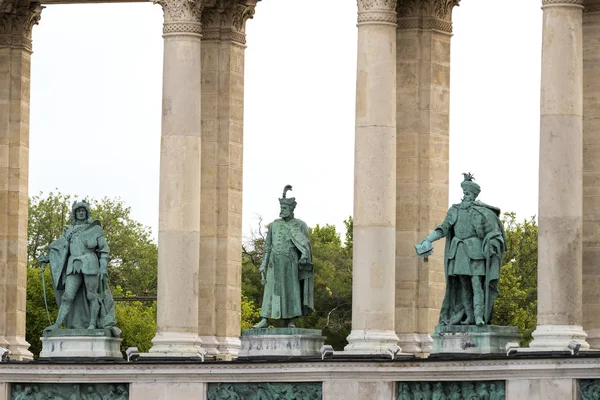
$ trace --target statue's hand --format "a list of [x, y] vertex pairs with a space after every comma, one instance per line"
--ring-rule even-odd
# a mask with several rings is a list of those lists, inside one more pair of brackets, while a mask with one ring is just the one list
[[259, 273], [261, 273], [261, 274], [265, 272], [266, 268], [266, 263], [263, 262], [259, 268]]
[[300, 258], [299, 263], [300, 264], [308, 264], [308, 258], [304, 255]]
[[37, 261], [38, 261], [39, 264], [45, 264], [49, 263], [49, 257], [47, 255], [43, 255], [39, 257]]

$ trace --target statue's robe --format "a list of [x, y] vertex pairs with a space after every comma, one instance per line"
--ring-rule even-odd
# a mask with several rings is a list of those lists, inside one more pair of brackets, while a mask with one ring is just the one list
[[[267, 270], [267, 277], [263, 297], [261, 317], [273, 319], [290, 319], [310, 314], [314, 309], [313, 297], [314, 285], [314, 275], [312, 261], [312, 251], [309, 239], [307, 225], [301, 220], [293, 218], [287, 221], [279, 219], [271, 223], [265, 242], [265, 255], [268, 259]], [[309, 261], [305, 264], [300, 264], [299, 260], [303, 255]]]
[[[500, 214], [500, 209], [475, 200], [470, 207], [470, 212], [479, 222], [474, 228], [476, 232], [476, 239], [464, 241], [467, 254], [477, 266], [474, 270], [481, 265], [483, 269], [483, 274], [478, 273], [474, 275], [484, 275], [483, 289], [484, 293], [484, 302], [483, 319], [486, 324], [491, 323], [494, 302], [498, 296], [498, 284], [506, 240], [503, 225], [499, 218]], [[456, 269], [462, 267], [449, 265], [450, 259], [456, 255], [455, 227], [460, 209], [460, 204], [455, 204], [450, 208], [444, 221], [436, 230], [440, 230], [446, 238], [444, 258], [444, 268], [446, 279], [446, 289], [439, 320], [440, 325], [447, 325], [452, 317], [461, 313], [466, 314], [460, 293], [461, 288], [458, 276], [449, 274], [450, 269]]]
[[[67, 275], [74, 273], [73, 266], [74, 257], [70, 256], [70, 243], [64, 232], [62, 236], [50, 244], [48, 256], [50, 261], [52, 281], [52, 285], [57, 305], [60, 307], [65, 288]], [[80, 231], [79, 236], [90, 252], [84, 256], [76, 257], [82, 262], [81, 273], [93, 275], [99, 275], [99, 265], [98, 242], [104, 240], [102, 227], [98, 221], [93, 221]], [[90, 321], [90, 306], [86, 297], [85, 281], [83, 281], [73, 301], [72, 308], [65, 320], [66, 329], [86, 329]], [[96, 324], [96, 328], [105, 328], [110, 329], [116, 325], [115, 306], [109, 287], [108, 278], [105, 276], [98, 288], [100, 304], [100, 309]], [[108, 252], [108, 246], [102, 250]]]

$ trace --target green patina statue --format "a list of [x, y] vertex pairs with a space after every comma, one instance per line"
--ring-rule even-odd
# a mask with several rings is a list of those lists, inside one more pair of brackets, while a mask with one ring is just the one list
[[433, 249], [432, 242], [446, 237], [444, 268], [446, 279], [446, 290], [440, 314], [439, 325], [473, 325], [482, 326], [491, 323], [493, 305], [498, 295], [498, 283], [505, 246], [505, 235], [503, 226], [499, 218], [501, 210], [476, 200], [481, 190], [479, 185], [473, 181], [473, 174], [464, 174], [464, 180], [461, 185], [464, 195], [461, 203], [453, 205], [449, 210], [445, 219], [437, 228], [420, 243], [415, 246], [419, 257], [428, 257]]
[[104, 237], [104, 233], [99, 221], [92, 219], [89, 204], [85, 201], [72, 203], [71, 224], [66, 226], [62, 235], [55, 241], [50, 244], [48, 255], [42, 256], [37, 260], [43, 265], [50, 262], [52, 283], [59, 312], [55, 323], [44, 330], [49, 331], [61, 328], [63, 322], [67, 329], [110, 329], [116, 337], [120, 331], [115, 327], [116, 323], [114, 302], [109, 289], [107, 271], [109, 255], [109, 248]]
[[263, 261], [258, 271], [263, 275], [267, 270], [266, 281], [262, 278], [265, 285], [262, 305], [261, 320], [254, 328], [267, 328], [269, 319], [284, 319], [287, 327], [294, 328], [296, 318], [310, 314], [313, 310], [314, 275], [312, 261], [312, 251], [308, 233], [308, 226], [302, 221], [295, 218], [293, 212], [297, 204], [294, 198], [286, 198], [286, 192], [292, 189], [291, 185], [287, 185], [284, 189], [282, 198], [280, 200], [280, 218], [270, 224], [264, 247]]

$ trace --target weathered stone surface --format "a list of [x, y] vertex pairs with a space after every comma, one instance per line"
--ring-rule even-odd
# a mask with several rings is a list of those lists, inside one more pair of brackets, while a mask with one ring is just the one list
[[489, 325], [480, 326], [466, 325], [450, 325], [448, 326], [436, 326], [433, 336], [433, 345], [432, 354], [452, 353], [459, 354], [506, 354], [505, 346], [509, 342], [520, 342], [520, 336], [517, 327], [513, 327]]
[[42, 359], [80, 358], [124, 359], [120, 349], [120, 345], [123, 339], [104, 336], [49, 336], [41, 338], [42, 344], [42, 350], [39, 356]]
[[324, 342], [325, 338], [320, 330], [297, 328], [256, 328], [242, 331], [240, 357], [283, 356], [320, 356], [320, 349]]

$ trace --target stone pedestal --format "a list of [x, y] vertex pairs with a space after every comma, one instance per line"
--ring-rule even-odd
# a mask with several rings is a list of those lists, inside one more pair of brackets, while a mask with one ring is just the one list
[[316, 357], [321, 355], [320, 349], [324, 342], [325, 338], [320, 330], [296, 328], [264, 328], [262, 329], [251, 329], [242, 331], [241, 342], [241, 351], [238, 357], [271, 357], [275, 356], [279, 357], [294, 356]]
[[40, 359], [78, 358], [103, 359], [124, 359], [120, 349], [122, 339], [113, 337], [110, 330], [106, 329], [65, 329], [46, 332], [41, 339], [42, 343], [42, 350], [40, 354]]
[[481, 327], [472, 325], [457, 325], [441, 326], [439, 325], [435, 327], [433, 338], [433, 347], [432, 354], [506, 354], [505, 346], [509, 342], [519, 342], [520, 338], [517, 327], [486, 325]]

